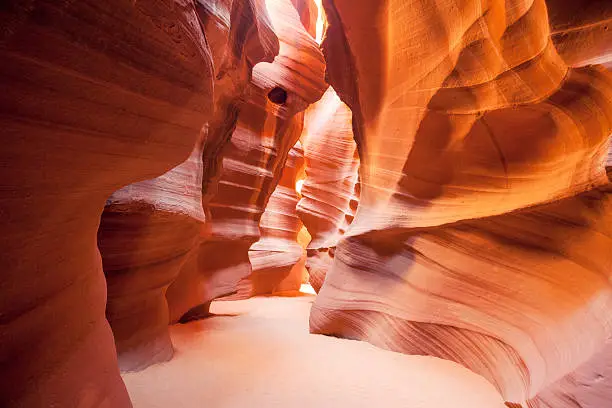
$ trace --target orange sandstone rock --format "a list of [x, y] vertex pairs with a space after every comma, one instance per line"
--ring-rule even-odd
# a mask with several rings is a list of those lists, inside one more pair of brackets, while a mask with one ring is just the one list
[[[558, 382], [598, 354], [612, 335], [612, 294], [609, 283], [612, 251], [609, 186], [604, 165], [612, 126], [612, 75], [600, 66], [570, 69], [552, 44], [545, 1], [438, 2], [366, 1], [358, 9], [349, 0], [324, 1], [329, 25], [324, 46], [330, 83], [353, 112], [353, 129], [360, 154], [361, 197], [355, 218], [338, 247], [333, 264], [312, 310], [311, 331], [366, 340], [386, 348], [408, 353], [429, 354], [457, 361], [491, 381], [510, 404], [542, 404], [560, 387]], [[573, 407], [568, 397], [561, 407]]]
[[311, 284], [317, 292], [321, 286], [327, 270], [332, 263], [335, 246], [352, 220], [356, 204], [354, 194], [359, 164], [356, 146], [353, 136], [350, 110], [338, 97], [334, 90], [330, 87], [320, 101], [310, 107], [307, 112], [305, 128], [302, 137], [304, 141], [306, 164], [306, 177], [302, 189], [302, 198], [298, 205], [298, 213], [312, 237], [307, 249], [308, 257], [306, 262]]
[[569, 66], [575, 67], [596, 64], [612, 63], [612, 2], [605, 0], [575, 0], [571, 1], [557, 0], [546, 0], [551, 28], [551, 37], [559, 53]]
[[170, 306], [171, 322], [207, 314], [210, 300], [237, 292], [239, 281], [251, 273], [248, 250], [260, 237], [259, 223], [267, 203], [281, 176], [282, 169], [290, 149], [298, 141], [303, 125], [303, 112], [309, 104], [319, 99], [325, 90], [323, 57], [315, 42], [302, 25], [298, 12], [289, 0], [267, 0], [266, 4], [274, 30], [280, 42], [280, 52], [272, 63], [261, 62], [255, 66], [244, 104], [235, 111], [237, 120], [229, 143], [218, 152], [222, 160], [215, 179], [205, 187], [205, 197], [212, 197], [206, 206], [207, 222], [201, 233], [199, 247], [188, 259], [177, 279], [168, 289], [167, 296]]
[[0, 406], [37, 408], [132, 407], [119, 374], [112, 334], [105, 317], [106, 287], [95, 236], [106, 199], [116, 190], [131, 183], [156, 177], [187, 159], [201, 128], [213, 112], [213, 78], [211, 54], [191, 0], [109, 1], [7, 1], [3, 2], [0, 14], [0, 83], [0, 128], [4, 134], [0, 158], [3, 186], [0, 193], [0, 212], [2, 216], [0, 306]]
[[302, 223], [297, 214], [296, 209], [299, 197], [295, 188], [298, 177], [303, 173], [304, 159], [303, 151], [299, 140], [289, 153], [278, 184], [270, 197], [260, 221], [260, 239], [251, 246], [248, 253], [249, 259], [252, 269], [251, 274], [240, 282], [237, 297], [243, 298], [283, 291], [295, 291], [300, 289], [304, 269], [305, 253], [304, 249], [298, 242], [298, 235], [302, 227]]
[[[196, 246], [200, 230], [205, 220], [203, 205], [202, 186], [216, 176], [210, 170], [217, 159], [208, 156], [204, 153], [228, 141], [221, 132], [211, 131], [211, 124], [222, 129], [233, 125], [224, 121], [242, 97], [250, 77], [250, 69], [261, 58], [271, 61], [278, 50], [278, 45], [261, 4], [254, 1], [221, 1], [214, 3], [198, 3], [196, 10], [203, 29], [211, 46], [215, 73], [215, 115], [208, 124], [203, 123], [200, 138], [188, 160], [160, 177], [130, 185], [114, 193], [107, 202], [101, 221], [98, 238], [108, 288], [107, 317], [113, 330], [120, 368], [125, 371], [139, 370], [151, 364], [170, 359], [174, 351], [168, 333], [169, 315], [165, 293]], [[250, 26], [246, 33], [240, 33]]]

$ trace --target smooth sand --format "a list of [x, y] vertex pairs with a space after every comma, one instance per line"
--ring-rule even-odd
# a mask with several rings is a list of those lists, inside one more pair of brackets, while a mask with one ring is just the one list
[[313, 295], [303, 293], [295, 297], [258, 297], [247, 300], [213, 302], [211, 309], [217, 316], [204, 320], [171, 327], [171, 335], [177, 352], [172, 361], [150, 367], [142, 372], [123, 375], [135, 408], [202, 408], [331, 407], [422, 408], [503, 408], [502, 399], [490, 383], [459, 365], [432, 357], [404, 355], [375, 348], [367, 343], [308, 334], [308, 317]]

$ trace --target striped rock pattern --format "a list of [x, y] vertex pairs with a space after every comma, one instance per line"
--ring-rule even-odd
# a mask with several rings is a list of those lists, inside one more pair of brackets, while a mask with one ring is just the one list
[[251, 273], [248, 248], [260, 238], [259, 223], [268, 202], [281, 177], [283, 166], [290, 150], [298, 140], [302, 130], [304, 111], [308, 105], [320, 99], [325, 89], [323, 56], [314, 40], [302, 25], [299, 14], [290, 0], [267, 0], [266, 5], [274, 31], [280, 41], [280, 52], [272, 63], [261, 62], [254, 67], [251, 81], [246, 92], [245, 101], [235, 112], [237, 119], [229, 141], [219, 152], [222, 162], [215, 179], [204, 188], [207, 216], [207, 221], [200, 233], [198, 248], [189, 256], [176, 281], [170, 286], [166, 295], [169, 301], [171, 321], [176, 322], [208, 314], [208, 306], [213, 299], [237, 292], [239, 282]]
[[312, 238], [307, 248], [308, 256], [305, 264], [309, 274], [309, 281], [317, 293], [324, 280], [326, 272], [333, 260], [335, 246], [352, 220], [357, 202], [354, 195], [358, 174], [359, 160], [352, 130], [350, 110], [339, 98], [331, 86], [319, 102], [311, 106], [307, 112], [303, 135], [306, 163], [306, 177], [302, 189], [302, 197], [298, 205], [298, 213]]
[[562, 0], [546, 0], [551, 28], [551, 37], [559, 53], [569, 66], [576, 67], [592, 64], [612, 64], [612, 8], [608, 0], [575, 0], [570, 2]]
[[[113, 331], [121, 369], [125, 371], [141, 370], [151, 364], [170, 359], [174, 353], [168, 332], [169, 314], [165, 293], [196, 245], [205, 218], [202, 200], [202, 186], [215, 176], [211, 170], [216, 159], [204, 154], [228, 142], [223, 132], [210, 131], [213, 125], [223, 129], [234, 124], [226, 119], [245, 92], [253, 65], [263, 59], [271, 62], [278, 51], [278, 44], [263, 5], [255, 1], [225, 1], [197, 3], [198, 18], [211, 46], [215, 76], [215, 114], [209, 123], [202, 123], [200, 138], [188, 160], [158, 178], [133, 184], [114, 193], [107, 202], [98, 233], [98, 240], [107, 282], [108, 296], [106, 314]], [[246, 27], [251, 27], [246, 33], [242, 33]]]
[[0, 406], [37, 408], [132, 407], [119, 374], [113, 336], [105, 316], [106, 285], [95, 237], [107, 197], [123, 186], [159, 176], [187, 159], [203, 126], [213, 114], [213, 75], [211, 51], [200, 26], [192, 0], [22, 1], [3, 1], [0, 13], [0, 84], [0, 118], [3, 140], [0, 158], [3, 187], [0, 191], [0, 213], [3, 219], [0, 240], [2, 279], [0, 285]]
[[248, 254], [252, 270], [250, 275], [239, 282], [237, 298], [246, 298], [256, 295], [272, 294], [278, 292], [299, 290], [302, 283], [304, 273], [305, 251], [298, 241], [298, 235], [303, 225], [296, 211], [299, 196], [296, 190], [296, 183], [304, 170], [304, 153], [299, 140], [289, 152], [278, 184], [268, 202], [260, 221], [260, 239], [250, 247]]
[[[602, 66], [571, 68], [593, 59], [580, 56], [572, 62], [568, 53], [559, 54], [556, 48], [563, 40], [552, 41], [546, 2], [541, 0], [481, 1], [366, 1], [357, 9], [349, 0], [326, 0], [325, 5], [329, 25], [324, 46], [330, 83], [353, 112], [355, 138], [360, 154], [361, 197], [355, 218], [336, 250], [335, 259], [311, 312], [311, 331], [369, 341], [375, 345], [407, 353], [427, 354], [457, 361], [493, 382], [510, 406], [579, 407], [566, 385], [594, 367], [588, 366], [612, 337], [612, 250], [612, 217], [609, 182], [604, 167], [612, 125], [612, 75]], [[586, 394], [589, 384], [575, 384]]]

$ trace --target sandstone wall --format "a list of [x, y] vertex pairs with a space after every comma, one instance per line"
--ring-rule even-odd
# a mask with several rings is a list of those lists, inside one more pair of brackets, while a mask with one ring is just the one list
[[213, 114], [213, 75], [211, 51], [198, 22], [193, 2], [182, 0], [123, 1], [3, 1], [0, 17], [0, 80], [3, 90], [0, 94], [0, 127], [4, 136], [0, 157], [3, 186], [0, 192], [0, 213], [3, 219], [0, 240], [2, 279], [0, 285], [0, 378], [0, 407], [128, 407], [132, 406], [119, 374], [112, 333], [105, 317], [106, 287], [95, 236], [106, 199], [116, 190], [131, 183], [156, 177], [187, 159], [202, 126]]
[[254, 0], [244, 1], [221, 1], [196, 3], [197, 21], [206, 35], [211, 48], [214, 73], [214, 113], [209, 122], [201, 124], [200, 135], [189, 159], [160, 177], [130, 185], [114, 193], [107, 201], [99, 229], [98, 238], [107, 282], [108, 294], [106, 314], [112, 328], [122, 370], [137, 370], [172, 357], [173, 349], [168, 333], [169, 315], [165, 294], [168, 287], [175, 279], [196, 245], [205, 220], [202, 187], [214, 181], [217, 157], [210, 157], [209, 152], [225, 145], [228, 140], [225, 129], [233, 127], [232, 113], [241, 103], [249, 82], [253, 65], [263, 60], [272, 61], [278, 50], [278, 41], [273, 31], [263, 3]]
[[299, 13], [289, 0], [267, 0], [266, 5], [274, 30], [280, 42], [280, 52], [272, 63], [256, 64], [245, 98], [245, 102], [236, 112], [236, 123], [229, 142], [217, 153], [222, 160], [216, 179], [203, 189], [208, 220], [200, 232], [198, 247], [189, 257], [176, 280], [168, 289], [167, 296], [170, 306], [170, 317], [172, 322], [208, 314], [208, 306], [213, 299], [237, 293], [240, 281], [250, 275], [249, 249], [260, 237], [259, 223], [268, 202], [281, 177], [282, 170], [290, 150], [298, 140], [303, 127], [303, 113], [309, 104], [319, 99], [325, 90], [323, 57], [315, 41], [302, 25]]
[[[311, 312], [311, 331], [365, 340], [401, 352], [433, 355], [460, 362], [495, 384], [509, 404], [545, 404], [555, 392], [566, 408], [576, 406], [558, 381], [599, 354], [610, 337], [612, 296], [609, 283], [612, 250], [609, 187], [604, 166], [612, 123], [612, 75], [601, 65], [570, 69], [593, 60], [588, 56], [556, 51], [566, 41], [551, 31], [545, 1], [439, 2], [365, 1], [358, 9], [348, 0], [327, 0], [325, 4], [329, 26], [324, 46], [330, 83], [352, 111], [355, 137], [360, 154], [361, 197], [355, 219], [337, 248], [333, 264]], [[601, 48], [592, 47], [588, 53], [601, 54]]]
[[305, 264], [309, 274], [309, 281], [317, 293], [323, 283], [326, 273], [332, 262], [336, 245], [352, 221], [357, 204], [355, 192], [358, 176], [359, 160], [352, 130], [352, 114], [330, 86], [321, 100], [311, 106], [307, 112], [304, 132], [302, 136], [304, 143], [306, 163], [306, 177], [302, 189], [302, 197], [298, 205], [298, 213], [312, 238], [307, 248], [308, 256]]

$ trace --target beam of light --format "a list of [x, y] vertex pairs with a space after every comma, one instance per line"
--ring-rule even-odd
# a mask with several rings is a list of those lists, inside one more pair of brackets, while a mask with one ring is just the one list
[[300, 292], [309, 294], [314, 295], [316, 295], [316, 293], [310, 284], [302, 284], [300, 288]]
[[304, 179], [301, 179], [296, 182], [295, 189], [298, 194], [301, 194], [302, 188], [304, 184]]
[[324, 12], [322, 4], [322, 0], [315, 0], [315, 3], [317, 7], [318, 11], [316, 26], [316, 42], [321, 45], [323, 35], [324, 23]]

